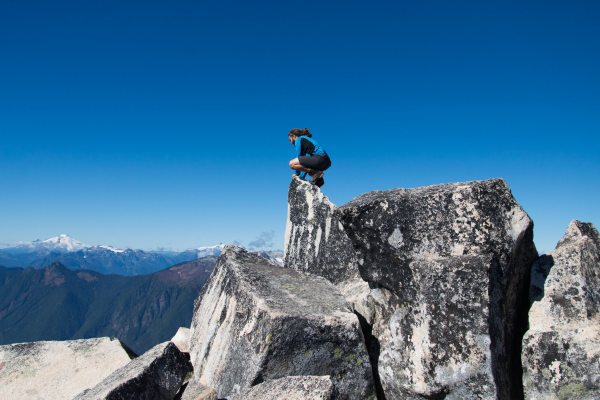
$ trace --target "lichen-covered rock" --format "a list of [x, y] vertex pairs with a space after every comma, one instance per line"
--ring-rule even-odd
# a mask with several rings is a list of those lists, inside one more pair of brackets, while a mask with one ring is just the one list
[[423, 396], [443, 396], [447, 398], [484, 398], [517, 399], [523, 396], [521, 381], [520, 342], [526, 327], [530, 265], [538, 257], [533, 242], [533, 222], [512, 196], [509, 187], [501, 178], [485, 181], [447, 184], [411, 189], [398, 189], [366, 193], [341, 206], [336, 213], [358, 255], [358, 266], [362, 277], [371, 283], [375, 309], [373, 333], [379, 341], [381, 352], [378, 369], [387, 399], [408, 399]]
[[197, 382], [192, 378], [183, 389], [183, 393], [179, 400], [218, 400], [218, 396], [215, 390], [202, 385]]
[[265, 382], [251, 388], [244, 392], [230, 398], [227, 400], [326, 400], [330, 400], [334, 398], [334, 392], [335, 388], [329, 376], [291, 376]]
[[559, 242], [555, 250], [541, 257], [532, 267], [530, 297], [533, 303], [529, 313], [530, 328], [523, 340], [523, 353], [525, 399], [600, 399], [600, 237], [596, 228], [591, 224], [572, 220], [565, 235]]
[[189, 369], [188, 360], [173, 342], [165, 342], [154, 347], [139, 357], [115, 371], [92, 388], [85, 390], [75, 397], [74, 400], [127, 400], [131, 399], [148, 400], [172, 400], [180, 388]]
[[283, 265], [287, 268], [324, 277], [338, 287], [352, 308], [369, 321], [372, 313], [370, 296], [368, 283], [360, 277], [356, 255], [349, 239], [340, 223], [334, 215], [337, 208], [321, 191], [318, 187], [300, 179], [294, 175], [289, 188], [288, 197], [288, 217], [286, 225]]
[[0, 346], [0, 397], [4, 399], [71, 399], [87, 387], [93, 386], [119, 368], [130, 362], [136, 355], [121, 342], [113, 338], [104, 337], [91, 339], [66, 341], [46, 341], [16, 344]]
[[412, 297], [400, 296], [382, 287], [370, 290], [376, 307], [372, 334], [378, 339], [381, 348], [378, 360], [378, 372], [387, 399], [421, 399], [425, 396], [449, 399], [497, 399], [497, 388], [493, 378], [488, 306], [489, 302], [487, 277], [491, 256], [462, 256], [451, 259], [419, 261], [411, 264], [413, 274]]
[[349, 309], [339, 290], [326, 279], [277, 266], [258, 256], [236, 246], [226, 245], [211, 276], [203, 288], [195, 304], [190, 345], [190, 353], [196, 379], [200, 384], [215, 388], [220, 398], [228, 397], [265, 381], [293, 375], [330, 375], [339, 393], [339, 399], [366, 399], [374, 393], [371, 367], [357, 318]]
[[189, 353], [189, 342], [191, 334], [191, 330], [188, 328], [180, 327], [176, 333], [176, 334], [171, 340], [178, 348], [182, 352]]

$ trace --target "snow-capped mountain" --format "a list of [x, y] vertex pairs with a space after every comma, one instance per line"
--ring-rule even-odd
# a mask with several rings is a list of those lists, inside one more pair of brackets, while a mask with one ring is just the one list
[[11, 243], [11, 247], [1, 250], [4, 252], [10, 253], [21, 252], [32, 252], [42, 250], [46, 250], [54, 252], [63, 253], [78, 251], [90, 247], [92, 247], [64, 234], [41, 241], [42, 240], [38, 240], [31, 242], [23, 242]]
[[88, 248], [92, 246], [90, 246], [64, 234], [39, 242], [43, 247], [53, 251], [69, 252], [78, 251], [84, 248]]
[[200, 247], [196, 249], [191, 250], [191, 252], [195, 252], [197, 253], [197, 257], [195, 258], [202, 258], [211, 255], [215, 256], [219, 256], [221, 253], [225, 245], [224, 244], [220, 244], [218, 245], [207, 247]]

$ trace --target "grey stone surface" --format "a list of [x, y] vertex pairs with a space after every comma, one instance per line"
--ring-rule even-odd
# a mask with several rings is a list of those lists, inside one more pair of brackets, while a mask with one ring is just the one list
[[600, 237], [595, 227], [589, 223], [582, 223], [576, 220], [571, 222], [564, 237], [560, 240], [555, 250], [541, 257], [532, 267], [530, 297], [533, 303], [529, 313], [529, 329], [523, 340], [523, 356], [525, 398], [530, 399], [600, 399], [600, 317], [598, 312], [600, 308]]
[[192, 378], [187, 384], [184, 389], [182, 396], [181, 395], [180, 400], [218, 400], [217, 394], [215, 390], [202, 385], [197, 382]]
[[228, 400], [330, 400], [334, 398], [334, 386], [329, 376], [291, 376], [265, 382], [253, 387], [242, 393], [229, 398]]
[[7, 399], [30, 399], [34, 400], [49, 399], [71, 399], [86, 388], [95, 385], [114, 371], [130, 362], [135, 355], [119, 340], [112, 338], [105, 337], [91, 339], [67, 341], [46, 341], [16, 344], [0, 346], [0, 398]]
[[165, 342], [154, 347], [139, 357], [117, 370], [90, 389], [85, 390], [76, 396], [74, 400], [128, 400], [132, 399], [145, 400], [172, 400], [182, 385], [189, 368], [188, 360], [173, 342]]
[[382, 287], [370, 290], [376, 307], [372, 334], [377, 338], [381, 347], [378, 362], [378, 372], [387, 399], [422, 399], [425, 395], [433, 398], [456, 399], [472, 398], [497, 399], [497, 388], [493, 378], [488, 308], [489, 304], [487, 273], [489, 268], [490, 256], [461, 256], [446, 260], [415, 261], [411, 266], [413, 273], [413, 297], [402, 296]]
[[291, 181], [288, 194], [288, 219], [286, 225], [284, 253], [284, 267], [325, 277], [332, 283], [337, 284], [354, 277], [358, 272], [357, 260], [350, 241], [339, 221], [335, 218], [334, 213], [337, 208], [321, 191], [318, 187], [295, 177]]
[[337, 208], [321, 191], [318, 187], [294, 176], [289, 187], [288, 198], [288, 216], [286, 225], [283, 261], [284, 267], [324, 277], [338, 287], [352, 308], [368, 320], [372, 314], [369, 288], [368, 284], [360, 277], [356, 255], [349, 239], [340, 223], [334, 215]]
[[349, 309], [343, 296], [335, 286], [323, 278], [279, 267], [260, 257], [236, 246], [226, 245], [210, 278], [203, 288], [195, 303], [190, 346], [190, 353], [196, 379], [200, 384], [215, 388], [220, 398], [233, 395], [265, 381], [293, 375], [330, 375], [342, 399], [366, 399], [374, 395], [372, 371], [357, 317]]
[[448, 399], [463, 398], [517, 399], [523, 397], [520, 359], [521, 339], [526, 326], [530, 266], [537, 256], [533, 240], [533, 222], [512, 196], [510, 189], [502, 179], [447, 184], [418, 188], [368, 192], [340, 207], [336, 213], [358, 255], [358, 266], [362, 277], [371, 283], [371, 292], [375, 305], [373, 331], [382, 351], [377, 366], [387, 399], [409, 399], [430, 396]]
[[180, 327], [176, 333], [176, 334], [171, 340], [178, 348], [182, 352], [189, 353], [189, 342], [191, 334], [191, 330], [188, 328]]

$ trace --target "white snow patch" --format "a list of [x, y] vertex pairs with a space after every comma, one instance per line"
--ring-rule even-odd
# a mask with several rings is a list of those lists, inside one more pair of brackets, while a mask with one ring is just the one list
[[110, 246], [104, 246], [100, 245], [102, 246], [98, 246], [96, 247], [111, 251], [115, 253], [121, 253], [126, 251], [123, 249], [118, 249], [114, 247]]

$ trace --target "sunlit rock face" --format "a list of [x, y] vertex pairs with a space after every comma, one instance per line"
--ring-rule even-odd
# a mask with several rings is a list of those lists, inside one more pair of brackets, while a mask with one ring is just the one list
[[532, 267], [530, 297], [533, 303], [529, 313], [530, 327], [523, 340], [523, 360], [525, 397], [529, 399], [599, 399], [600, 393], [600, 237], [595, 227], [590, 223], [584, 223], [574, 220], [569, 226], [565, 235], [559, 242], [555, 250], [541, 257]]
[[192, 379], [184, 386], [183, 386], [177, 396], [181, 394], [181, 398], [178, 400], [218, 400], [217, 392], [212, 388], [208, 388], [200, 384], [193, 379]]
[[176, 333], [176, 334], [171, 340], [178, 348], [181, 352], [185, 353], [189, 353], [189, 344], [191, 332], [189, 328], [180, 327]]
[[229, 397], [261, 383], [287, 376], [330, 376], [339, 399], [375, 399], [372, 371], [358, 319], [351, 311], [339, 290], [324, 278], [280, 267], [257, 255], [232, 245], [227, 245], [218, 260], [215, 269], [196, 300], [191, 330], [190, 353], [196, 380], [201, 384], [215, 389], [220, 398]]
[[85, 389], [94, 386], [119, 368], [126, 365], [136, 356], [130, 349], [117, 339], [107, 337], [99, 338], [65, 341], [45, 341], [15, 344], [0, 346], [0, 391], [2, 399], [24, 399], [28, 398], [43, 399], [71, 399]]
[[259, 384], [236, 396], [228, 398], [230, 400], [327, 400], [335, 399], [335, 388], [329, 376], [290, 376], [266, 382]]
[[357, 197], [337, 210], [336, 215], [350, 239], [358, 257], [358, 268], [363, 279], [371, 283], [371, 295], [374, 301], [373, 334], [379, 342], [380, 350], [378, 369], [386, 399], [419, 399], [423, 397], [453, 399], [465, 398], [508, 399], [522, 398], [520, 351], [521, 339], [526, 326], [530, 266], [537, 256], [533, 240], [533, 222], [513, 197], [507, 184], [501, 178], [493, 180], [446, 184], [412, 189], [398, 189], [370, 192]]

